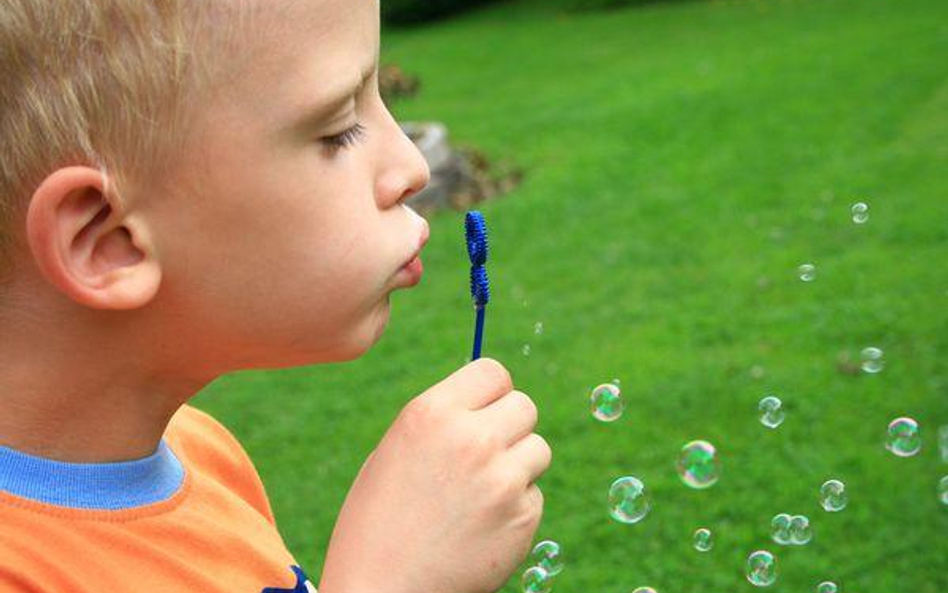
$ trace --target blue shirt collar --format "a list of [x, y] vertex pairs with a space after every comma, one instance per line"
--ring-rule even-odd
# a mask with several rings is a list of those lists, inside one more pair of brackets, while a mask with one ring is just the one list
[[171, 497], [181, 486], [184, 476], [184, 468], [163, 437], [156, 451], [150, 456], [130, 461], [102, 463], [76, 463], [57, 461], [27, 454], [0, 445], [0, 489], [13, 495], [52, 505], [79, 509], [120, 510], [160, 502]]

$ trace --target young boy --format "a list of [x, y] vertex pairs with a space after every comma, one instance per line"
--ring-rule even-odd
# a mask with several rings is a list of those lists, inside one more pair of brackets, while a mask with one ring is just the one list
[[[260, 479], [242, 448], [224, 426], [186, 402], [215, 377], [237, 369], [285, 367], [358, 358], [374, 344], [386, 326], [391, 291], [418, 283], [428, 226], [402, 202], [429, 182], [428, 166], [387, 110], [378, 93], [379, 0], [4, 0], [0, 7], [0, 215], [3, 253], [0, 304], [0, 592], [312, 592], [316, 588], [282, 542]], [[535, 432], [536, 408], [496, 360], [473, 361], [409, 402], [366, 461], [352, 486], [336, 523], [321, 573], [320, 593], [476, 593], [500, 588], [525, 557], [541, 516], [542, 496], [534, 483], [550, 464], [550, 448]]]

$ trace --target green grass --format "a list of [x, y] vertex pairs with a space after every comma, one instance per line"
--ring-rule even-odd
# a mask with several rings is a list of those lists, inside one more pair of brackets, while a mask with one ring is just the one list
[[[599, 13], [568, 14], [537, 0], [498, 4], [437, 25], [383, 33], [383, 61], [398, 63], [424, 81], [418, 98], [393, 106], [399, 119], [446, 121], [454, 142], [482, 147], [493, 159], [511, 159], [527, 171], [525, 183], [509, 196], [481, 205], [492, 233], [491, 300], [484, 353], [502, 360], [540, 408], [539, 430], [554, 447], [554, 464], [541, 482], [548, 503], [538, 537], [560, 541], [568, 560], [555, 591], [625, 593], [646, 584], [668, 593], [751, 591], [742, 571], [748, 553], [764, 546], [777, 554], [781, 575], [773, 591], [813, 591], [821, 579], [836, 580], [845, 592], [948, 591], [948, 506], [937, 503], [935, 485], [948, 469], [938, 458], [934, 429], [948, 423], [948, 274], [948, 202], [945, 179], [948, 162], [948, 4], [924, 0], [778, 0], [655, 4]], [[384, 339], [356, 363], [224, 375], [193, 402], [218, 417], [241, 439], [263, 476], [286, 544], [316, 579], [335, 517], [358, 467], [405, 402], [461, 365], [469, 352], [472, 323], [459, 212], [434, 215], [423, 284], [395, 296], [393, 318]], [[673, 467], [679, 446], [696, 437], [716, 443], [724, 462], [723, 478], [708, 491], [690, 491], [679, 482]], [[654, 508], [642, 523], [625, 527], [606, 518], [605, 492], [615, 476], [639, 476], [651, 491]], [[886, 424], [898, 415], [911, 415], [922, 424], [925, 446], [916, 458], [896, 459], [881, 444]], [[586, 398], [591, 386], [619, 377], [628, 406], [622, 419], [606, 426], [591, 419]], [[780, 511], [807, 514], [814, 524], [814, 541], [802, 548], [781, 548], [768, 539], [769, 518]], [[838, 372], [838, 355], [872, 345], [885, 349], [887, 366], [878, 376]], [[830, 476], [844, 480], [850, 492], [849, 508], [832, 516], [817, 507], [818, 486]], [[788, 411], [784, 425], [770, 432], [756, 421], [756, 402], [769, 391], [782, 397]], [[708, 555], [691, 549], [691, 533], [701, 525], [714, 530], [717, 544]], [[870, 221], [861, 227], [850, 222], [849, 206], [858, 199], [870, 203]], [[798, 281], [795, 268], [806, 261], [818, 266], [814, 283]], [[518, 591], [516, 575], [504, 592]]]

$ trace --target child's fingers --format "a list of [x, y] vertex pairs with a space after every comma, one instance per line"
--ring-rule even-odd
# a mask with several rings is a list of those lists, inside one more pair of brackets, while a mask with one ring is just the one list
[[513, 389], [512, 380], [509, 373], [503, 365], [495, 360], [488, 358], [481, 358], [466, 365], [446, 378], [429, 390], [438, 399], [445, 398], [457, 403], [462, 407], [469, 410], [478, 410], [488, 405], [509, 392]]
[[490, 430], [499, 436], [505, 446], [513, 445], [532, 432], [537, 422], [537, 409], [534, 403], [525, 393], [514, 390], [501, 397], [477, 412], [478, 421], [486, 430]]
[[552, 461], [552, 451], [545, 439], [536, 433], [531, 433], [509, 448], [507, 454], [512, 463], [520, 470], [524, 485], [533, 484], [546, 470]]

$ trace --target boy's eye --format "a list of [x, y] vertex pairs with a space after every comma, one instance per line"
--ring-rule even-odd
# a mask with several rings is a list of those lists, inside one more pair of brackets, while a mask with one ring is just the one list
[[339, 134], [322, 138], [321, 141], [334, 152], [337, 150], [351, 146], [364, 139], [366, 135], [366, 128], [357, 122], [355, 125]]

